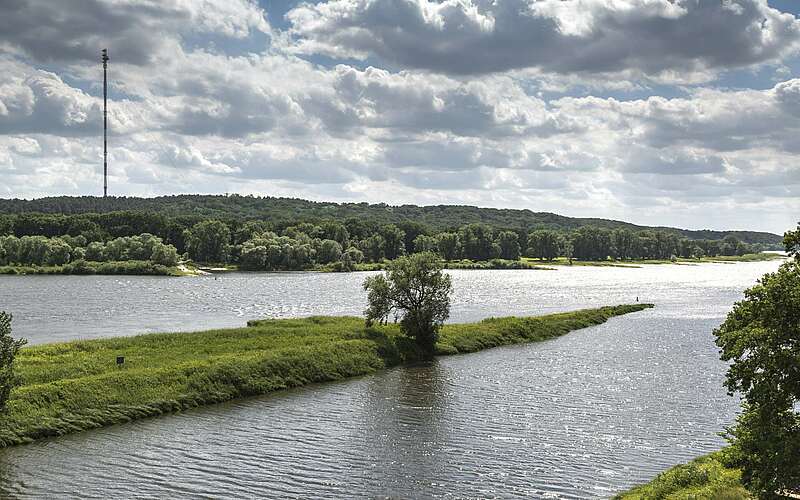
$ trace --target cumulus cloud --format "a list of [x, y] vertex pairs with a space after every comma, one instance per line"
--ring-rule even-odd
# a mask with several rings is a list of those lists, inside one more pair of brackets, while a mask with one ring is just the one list
[[725, 172], [725, 160], [717, 155], [689, 150], [665, 151], [646, 149], [637, 149], [626, 157], [620, 171], [632, 173], [645, 173], [665, 175], [670, 176], [685, 175], [719, 174]]
[[0, 60], [0, 133], [13, 134], [31, 132], [57, 133], [68, 135], [78, 135], [87, 133], [89, 128], [97, 130], [96, 120], [97, 112], [95, 100], [84, 93], [67, 85], [55, 74], [44, 71], [25, 71], [23, 66], [9, 61]]
[[774, 93], [778, 103], [785, 112], [795, 118], [800, 118], [800, 79], [793, 79], [793, 80], [782, 82], [776, 85], [774, 89]]
[[108, 48], [115, 62], [145, 65], [168, 55], [167, 51], [174, 48], [184, 33], [211, 33], [229, 37], [242, 38], [255, 31], [268, 33], [269, 27], [262, 10], [250, 0], [228, 0], [221, 2], [210, 0], [60, 0], [56, 2], [45, 0], [10, 0], [3, 2], [0, 20], [0, 48], [11, 52], [20, 53], [40, 61], [66, 63], [80, 61], [98, 61], [100, 48]]
[[733, 90], [697, 89], [689, 97], [668, 99], [656, 96], [638, 100], [624, 101], [591, 97], [583, 98], [564, 98], [551, 103], [558, 112], [581, 117], [587, 128], [605, 127], [619, 134], [626, 134], [632, 139], [657, 149], [684, 145], [731, 152], [759, 147], [766, 147], [785, 152], [796, 150], [795, 138], [800, 130], [800, 80], [795, 79], [780, 83], [768, 90]]
[[766, 0], [505, 0], [493, 2], [473, 0], [329, 0], [315, 4], [304, 3], [287, 13], [296, 42], [295, 51], [363, 59], [372, 56], [407, 67], [461, 75], [486, 73], [528, 68], [557, 73], [611, 73], [630, 70], [653, 76], [677, 76], [674, 72], [696, 72], [711, 69], [726, 69], [774, 61], [797, 49], [800, 41], [800, 21], [768, 6]]
[[[520, 135], [536, 131], [541, 132], [558, 129], [561, 125], [547, 111], [545, 103], [540, 99], [527, 95], [517, 83], [507, 78], [496, 78], [489, 81], [462, 82], [443, 77], [434, 77], [406, 72], [395, 73], [370, 67], [363, 71], [344, 65], [335, 67], [332, 86], [341, 108], [349, 118], [344, 124], [355, 124], [371, 128], [410, 132], [431, 131], [449, 131], [461, 136]], [[332, 121], [327, 124], [336, 128], [336, 123]]]
[[[479, 204], [629, 219], [634, 208], [642, 223], [680, 223], [669, 214], [737, 212], [756, 221], [800, 209], [800, 170], [796, 165], [800, 127], [800, 80], [791, 78], [791, 63], [784, 66], [782, 81], [757, 88], [675, 87], [674, 82], [707, 82], [718, 70], [782, 60], [795, 49], [799, 21], [755, 0], [537, 0], [444, 0], [338, 0], [296, 7], [289, 15], [291, 33], [274, 32], [255, 2], [67, 0], [63, 3], [17, 0], [4, 4], [0, 24], [0, 197], [98, 193], [102, 190], [102, 97], [97, 50], [106, 44], [111, 50], [109, 114], [111, 193], [148, 195], [193, 192], [235, 192], [350, 201]], [[304, 59], [301, 52], [367, 58], [363, 65], [349, 60]], [[612, 90], [642, 94], [642, 98], [607, 97]], [[650, 90], [655, 80], [669, 87], [664, 95]], [[589, 95], [562, 92], [581, 85]]]

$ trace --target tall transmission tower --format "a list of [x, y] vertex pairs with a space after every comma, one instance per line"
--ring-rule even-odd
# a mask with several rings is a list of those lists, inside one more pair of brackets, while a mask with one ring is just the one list
[[109, 60], [108, 53], [108, 49], [102, 49], [103, 77], [103, 97], [104, 101], [103, 106], [103, 120], [104, 134], [103, 138], [104, 142], [103, 170], [104, 176], [104, 187], [103, 196], [107, 198], [108, 185], [107, 146], [107, 64]]

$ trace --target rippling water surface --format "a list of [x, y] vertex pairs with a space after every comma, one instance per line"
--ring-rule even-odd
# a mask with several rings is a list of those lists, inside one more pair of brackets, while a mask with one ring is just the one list
[[[657, 303], [657, 308], [625, 316], [548, 342], [489, 350], [475, 354], [443, 358], [429, 365], [395, 369], [358, 379], [303, 388], [69, 436], [0, 451], [0, 496], [100, 498], [213, 497], [394, 498], [463, 497], [601, 498], [649, 478], [666, 467], [720, 447], [724, 442], [715, 434], [732, 421], [738, 405], [721, 387], [725, 367], [718, 359], [711, 333], [746, 287], [779, 264], [773, 262], [690, 266], [650, 266], [640, 269], [574, 267], [550, 271], [453, 271], [455, 289], [453, 320], [466, 321], [493, 315], [534, 314], [640, 300]], [[135, 333], [147, 330], [181, 330], [241, 324], [250, 317], [320, 314], [358, 314], [364, 307], [360, 284], [365, 274], [324, 274], [300, 273], [172, 279], [136, 277], [0, 277], [0, 308], [15, 311], [15, 331], [37, 342]]]

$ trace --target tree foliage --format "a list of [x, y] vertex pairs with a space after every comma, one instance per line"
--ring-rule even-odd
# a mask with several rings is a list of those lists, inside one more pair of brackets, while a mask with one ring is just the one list
[[[346, 266], [344, 254], [350, 247], [361, 251], [365, 262], [377, 263], [411, 253], [434, 252], [449, 261], [465, 259], [484, 262], [499, 258], [516, 261], [521, 253], [544, 260], [571, 256], [578, 260], [691, 258], [704, 256], [737, 255], [761, 250], [760, 246], [749, 245], [743, 241], [771, 241], [769, 236], [747, 233], [687, 232], [666, 228], [655, 230], [612, 221], [568, 219], [550, 214], [527, 217], [527, 212], [459, 207], [425, 207], [354, 204], [322, 205], [304, 201], [264, 198], [183, 196], [152, 200], [135, 199], [97, 200], [91, 198], [59, 199], [66, 214], [27, 213], [20, 210], [33, 206], [52, 207], [43, 201], [35, 203], [20, 200], [4, 204], [15, 213], [1, 214], [4, 200], [0, 200], [0, 265], [18, 262], [39, 265], [64, 265], [74, 261], [150, 260], [169, 267], [184, 252], [198, 262], [229, 262], [250, 269], [307, 269], [319, 265], [353, 268], [351, 257]], [[268, 233], [291, 240], [278, 242], [279, 249], [264, 245], [264, 235]], [[156, 248], [136, 238], [147, 238], [175, 248]], [[129, 211], [164, 206], [164, 212]], [[337, 258], [337, 247], [325, 240], [337, 243], [342, 251]], [[82, 213], [94, 206], [98, 213]], [[714, 236], [718, 239], [696, 239], [700, 236]], [[528, 234], [528, 221], [536, 229]], [[106, 211], [110, 207], [127, 211]], [[516, 212], [520, 219], [508, 218]]]
[[531, 233], [528, 237], [528, 248], [526, 252], [526, 256], [542, 259], [552, 260], [557, 257], [565, 254], [565, 237], [556, 231], [548, 230], [539, 230]]
[[796, 258], [800, 258], [800, 222], [798, 225], [798, 230], [794, 231], [788, 231], [785, 233], [783, 241], [786, 252], [790, 255]]
[[85, 260], [97, 262], [124, 261], [134, 260], [139, 261], [148, 261], [168, 267], [172, 267], [178, 264], [178, 255], [174, 246], [165, 244], [161, 239], [151, 234], [146, 233], [136, 236], [115, 238], [104, 243], [95, 241], [87, 244], [83, 236], [72, 237], [68, 235], [50, 238], [43, 236], [24, 236], [20, 238], [13, 236], [0, 237], [0, 265], [45, 266], [63, 266], [76, 261]]
[[461, 242], [458, 234], [453, 232], [444, 232], [437, 235], [437, 247], [442, 258], [449, 261], [458, 258], [461, 254]]
[[496, 244], [493, 235], [492, 228], [485, 224], [469, 224], [460, 228], [459, 233], [459, 238], [464, 258], [475, 260], [487, 260], [499, 257], [500, 253], [500, 245]]
[[[736, 304], [724, 323], [715, 331], [716, 341], [721, 350], [721, 359], [731, 362], [725, 384], [731, 394], [741, 393], [744, 399], [743, 411], [729, 437], [733, 442], [738, 464], [743, 470], [743, 481], [763, 498], [774, 498], [776, 492], [800, 489], [800, 369], [800, 262], [796, 260], [784, 263], [777, 272], [767, 274], [759, 280], [758, 284], [745, 292], [745, 299]], [[792, 243], [800, 232], [800, 226], [796, 232], [787, 233], [787, 252], [792, 250]]]
[[413, 248], [415, 253], [429, 252], [434, 253], [438, 253], [438, 239], [432, 236], [421, 234], [414, 239], [413, 244]]
[[517, 233], [512, 231], [501, 231], [497, 237], [497, 244], [500, 248], [500, 258], [510, 260], [518, 260], [521, 255], [521, 250]]
[[414, 339], [424, 357], [432, 357], [435, 351], [435, 345], [440, 327], [449, 316], [452, 287], [450, 276], [444, 273], [436, 255], [428, 252], [400, 258], [389, 264], [385, 273], [368, 277], [363, 286], [368, 295], [368, 307], [365, 312], [367, 326], [371, 326], [374, 322], [386, 323], [391, 314], [400, 319], [401, 332]]
[[186, 247], [192, 259], [203, 262], [215, 262], [222, 263], [227, 262], [229, 253], [230, 237], [230, 229], [226, 224], [218, 220], [206, 220], [196, 224], [189, 230], [185, 232]]
[[6, 312], [0, 311], [0, 412], [4, 411], [12, 389], [18, 385], [19, 381], [14, 372], [14, 359], [20, 348], [27, 342], [23, 339], [15, 340], [11, 335], [11, 324], [12, 316]]
[[[18, 214], [30, 222], [28, 235], [42, 234], [49, 237], [83, 232], [87, 234], [93, 231], [106, 232], [112, 237], [144, 233], [156, 234], [183, 252], [184, 248], [180, 238], [182, 231], [200, 220], [219, 219], [231, 225], [234, 221], [265, 220], [274, 226], [262, 229], [276, 231], [299, 221], [320, 222], [324, 220], [336, 220], [344, 224], [352, 238], [361, 239], [367, 236], [358, 232], [359, 227], [372, 232], [377, 225], [394, 224], [407, 233], [406, 249], [418, 235], [452, 230], [466, 224], [483, 223], [499, 229], [526, 230], [531, 228], [556, 230], [562, 232], [574, 231], [583, 226], [593, 226], [605, 229], [626, 229], [636, 232], [644, 230], [664, 230], [692, 240], [720, 240], [729, 234], [748, 244], [780, 244], [780, 237], [771, 233], [740, 231], [696, 231], [665, 228], [649, 228], [612, 220], [564, 217], [556, 214], [526, 210], [482, 208], [471, 206], [418, 206], [412, 205], [392, 206], [384, 204], [315, 202], [300, 199], [233, 195], [176, 195], [149, 198], [127, 197], [51, 197], [32, 200], [0, 199], [0, 214]], [[8, 225], [0, 215], [0, 236]], [[421, 233], [407, 223], [423, 225]], [[132, 230], [126, 234], [117, 234], [126, 227]], [[172, 233], [171, 238], [161, 232], [162, 228]], [[24, 229], [14, 221], [14, 231]], [[50, 233], [38, 232], [44, 228]]]

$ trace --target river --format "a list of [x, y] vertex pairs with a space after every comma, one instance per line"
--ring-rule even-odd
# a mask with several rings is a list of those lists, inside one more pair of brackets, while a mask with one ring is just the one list
[[[777, 262], [646, 267], [639, 269], [573, 267], [550, 271], [454, 271], [453, 321], [468, 321], [492, 315], [537, 314], [639, 300], [657, 303], [657, 308], [629, 315], [550, 341], [443, 358], [424, 366], [398, 368], [357, 379], [297, 389], [0, 450], [0, 496], [16, 498], [165, 498], [273, 497], [280, 498], [487, 498], [601, 498], [648, 479], [671, 465], [719, 448], [725, 443], [716, 433], [733, 420], [739, 404], [721, 388], [725, 365], [719, 361], [711, 333], [743, 291], [765, 272], [778, 268]], [[0, 308], [14, 312], [15, 335], [27, 336], [33, 343], [153, 331], [186, 330], [242, 324], [248, 318], [318, 314], [357, 314], [363, 309], [362, 274], [285, 273], [235, 274], [216, 277], [184, 278], [124, 277], [0, 277]]]

